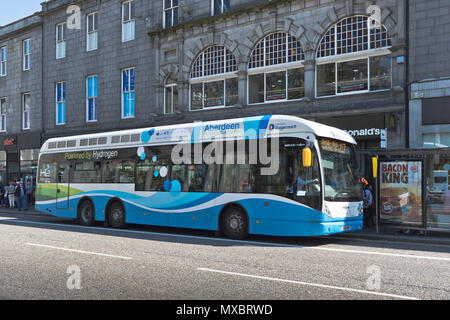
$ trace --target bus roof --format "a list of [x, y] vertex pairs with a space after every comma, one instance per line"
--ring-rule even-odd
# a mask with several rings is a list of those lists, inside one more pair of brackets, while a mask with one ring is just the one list
[[287, 136], [298, 133], [311, 133], [317, 136], [344, 141], [352, 144], [356, 144], [355, 140], [345, 131], [332, 127], [293, 116], [276, 115], [261, 116], [214, 121], [200, 122], [166, 126], [101, 133], [49, 139], [42, 145], [41, 152], [62, 152], [70, 149], [85, 148], [100, 148], [123, 147], [128, 145], [167, 144], [190, 141], [191, 142], [210, 141], [219, 134], [227, 138], [243, 139], [243, 138], [276, 136], [280, 135]]

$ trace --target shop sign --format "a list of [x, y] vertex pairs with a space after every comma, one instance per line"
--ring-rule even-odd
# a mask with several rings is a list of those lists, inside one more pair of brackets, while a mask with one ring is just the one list
[[382, 222], [397, 223], [405, 223], [422, 224], [422, 162], [418, 161], [390, 161], [390, 162], [380, 162], [380, 217]]
[[346, 130], [345, 131], [353, 137], [357, 137], [359, 136], [363, 137], [372, 136], [380, 136], [382, 133], [382, 129], [376, 128], [363, 128], [365, 129]]
[[383, 130], [381, 130], [380, 141], [380, 147], [383, 148], [387, 148], [387, 135], [386, 131], [388, 130], [385, 129]]
[[13, 146], [15, 143], [15, 139], [13, 138], [8, 138], [4, 140], [4, 146]]

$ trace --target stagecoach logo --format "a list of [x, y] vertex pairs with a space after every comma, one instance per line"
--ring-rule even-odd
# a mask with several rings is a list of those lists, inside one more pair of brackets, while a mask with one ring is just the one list
[[283, 123], [277, 125], [271, 124], [269, 125], [269, 129], [270, 131], [275, 130], [283, 131], [284, 130], [294, 129], [298, 126], [296, 125], [287, 125]]

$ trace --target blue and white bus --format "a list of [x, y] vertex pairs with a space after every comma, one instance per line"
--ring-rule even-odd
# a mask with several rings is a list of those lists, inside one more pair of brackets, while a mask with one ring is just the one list
[[43, 144], [39, 157], [36, 208], [42, 212], [60, 217], [76, 219], [78, 223], [89, 226], [99, 221], [112, 228], [121, 228], [127, 223], [195, 229], [214, 230], [234, 239], [243, 239], [249, 234], [280, 236], [302, 236], [325, 235], [363, 229], [362, 190], [359, 182], [354, 139], [344, 131], [292, 116], [271, 115], [245, 118], [130, 130], [51, 139]]

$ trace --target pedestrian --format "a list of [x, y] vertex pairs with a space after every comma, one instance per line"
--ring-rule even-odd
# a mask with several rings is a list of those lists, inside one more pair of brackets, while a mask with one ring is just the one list
[[7, 190], [7, 192], [9, 203], [9, 208], [14, 208], [15, 206], [15, 194], [16, 188], [13, 181], [11, 181], [9, 186]]
[[23, 182], [20, 182], [16, 189], [16, 193], [18, 206], [18, 211], [21, 211], [21, 209], [27, 210], [26, 204], [25, 201], [26, 191]]
[[370, 227], [373, 223], [371, 215], [371, 208], [373, 200], [372, 194], [368, 185], [364, 185], [363, 205], [363, 209], [364, 215], [363, 217], [364, 223], [366, 227]]
[[372, 185], [368, 185], [368, 186], [372, 200], [369, 209], [369, 221], [372, 226], [375, 226], [376, 208], [376, 197], [373, 190]]

